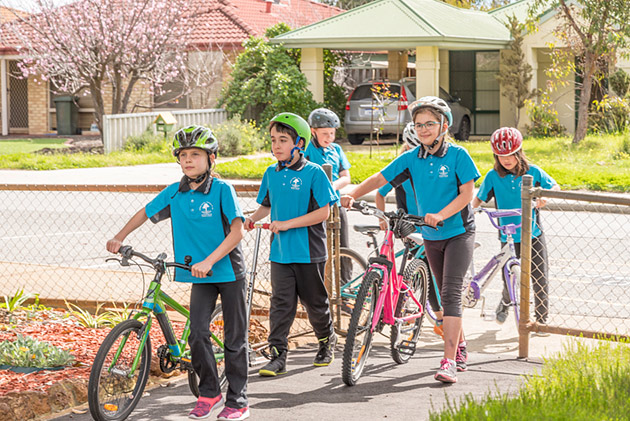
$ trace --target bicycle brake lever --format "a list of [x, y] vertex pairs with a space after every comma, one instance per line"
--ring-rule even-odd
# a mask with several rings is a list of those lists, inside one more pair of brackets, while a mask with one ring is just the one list
[[124, 257], [120, 259], [120, 262], [121, 266], [125, 266], [126, 267], [130, 266], [129, 259], [125, 257]]

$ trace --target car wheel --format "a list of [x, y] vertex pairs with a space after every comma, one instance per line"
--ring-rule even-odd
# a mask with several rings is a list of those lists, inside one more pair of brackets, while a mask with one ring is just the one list
[[360, 134], [349, 134], [347, 135], [349, 143], [353, 145], [360, 145], [363, 143], [365, 136]]
[[470, 119], [466, 116], [462, 119], [460, 126], [460, 128], [458, 132], [455, 136], [457, 140], [463, 141], [467, 141], [468, 140], [470, 135], [471, 127]]

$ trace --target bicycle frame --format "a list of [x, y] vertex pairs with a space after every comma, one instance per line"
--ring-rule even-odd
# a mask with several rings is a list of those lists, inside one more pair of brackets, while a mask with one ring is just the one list
[[409, 288], [403, 281], [403, 274], [406, 261], [406, 257], [409, 252], [408, 244], [403, 251], [403, 258], [399, 274], [396, 270], [396, 266], [394, 248], [394, 234], [392, 230], [388, 229], [385, 236], [385, 239], [380, 249], [380, 255], [370, 259], [370, 265], [366, 273], [373, 270], [377, 270], [381, 272], [383, 281], [372, 320], [371, 330], [374, 331], [381, 319], [381, 312], [383, 312], [382, 323], [393, 325], [397, 322], [405, 322], [422, 317], [424, 310], [422, 305], [412, 293], [410, 296], [419, 309], [417, 313], [402, 317], [395, 317], [394, 313], [399, 294], [408, 290]]
[[[473, 276], [469, 286], [472, 296], [466, 294], [463, 298], [468, 307], [473, 307], [479, 299], [483, 297], [484, 292], [494, 278], [500, 268], [503, 268], [503, 272], [506, 280], [510, 278], [510, 273], [511, 261], [520, 266], [520, 261], [516, 255], [513, 236], [522, 224], [512, 224], [500, 225], [496, 223], [493, 218], [507, 217], [512, 216], [521, 216], [521, 209], [489, 211], [481, 207], [479, 211], [487, 214], [493, 226], [497, 229], [505, 234], [507, 238], [505, 246], [497, 254], [493, 256], [479, 272]], [[510, 282], [507, 282], [509, 294], [511, 299], [515, 296]], [[470, 304], [473, 298], [474, 302]]]

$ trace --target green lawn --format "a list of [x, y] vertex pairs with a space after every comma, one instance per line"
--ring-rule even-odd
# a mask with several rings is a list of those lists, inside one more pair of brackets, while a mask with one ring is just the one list
[[526, 377], [525, 382], [516, 395], [498, 395], [488, 396], [480, 401], [475, 401], [471, 395], [458, 403], [449, 402], [446, 409], [439, 413], [431, 413], [431, 421], [478, 420], [616, 420], [627, 419], [630, 412], [630, 348], [627, 341], [619, 344], [609, 342], [584, 344], [579, 342], [574, 342], [564, 348], [562, 354], [546, 360], [540, 372]]
[[[524, 145], [524, 149], [530, 161], [540, 166], [552, 176], [566, 190], [585, 189], [599, 191], [630, 192], [630, 134], [625, 135], [590, 135], [578, 145], [573, 145], [569, 137], [545, 139], [526, 138]], [[10, 148], [26, 148], [28, 144], [35, 150], [43, 147], [60, 146], [63, 140], [38, 140], [34, 141], [26, 140], [0, 141], [0, 168], [9, 169], [28, 169], [43, 170], [136, 165], [169, 162], [173, 162], [173, 157], [167, 152], [118, 152], [106, 156], [90, 154], [54, 155], [37, 155], [25, 152], [9, 152]], [[396, 148], [392, 146], [373, 147], [371, 159], [367, 149], [347, 152], [348, 158], [352, 165], [351, 171], [353, 183], [358, 183], [380, 170], [396, 157]], [[275, 161], [271, 158], [260, 158], [254, 159], [240, 158], [236, 160], [218, 164], [217, 170], [224, 178], [245, 179], [260, 179], [268, 166]], [[460, 142], [461, 145], [467, 148], [483, 176], [493, 167], [493, 159], [489, 144], [485, 142]], [[50, 143], [26, 143], [46, 141]]]
[[0, 155], [11, 154], [28, 154], [44, 148], [62, 148], [67, 147], [63, 144], [68, 140], [66, 139], [51, 138], [49, 139], [45, 138], [41, 139], [30, 139], [27, 138], [23, 139], [14, 139], [0, 140]]

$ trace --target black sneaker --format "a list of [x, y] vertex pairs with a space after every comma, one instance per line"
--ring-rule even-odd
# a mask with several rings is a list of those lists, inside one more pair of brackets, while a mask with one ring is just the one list
[[333, 332], [331, 335], [325, 338], [319, 339], [319, 349], [313, 363], [314, 366], [328, 366], [333, 362], [334, 358], [334, 348], [338, 341], [337, 335]]
[[508, 311], [509, 307], [504, 304], [502, 300], [498, 306], [495, 313], [496, 317], [495, 319], [497, 323], [502, 324], [505, 322], [508, 316]]
[[271, 347], [271, 361], [264, 366], [259, 370], [259, 375], [265, 377], [274, 377], [278, 375], [286, 374], [286, 365], [287, 351], [278, 352], [277, 347]]

